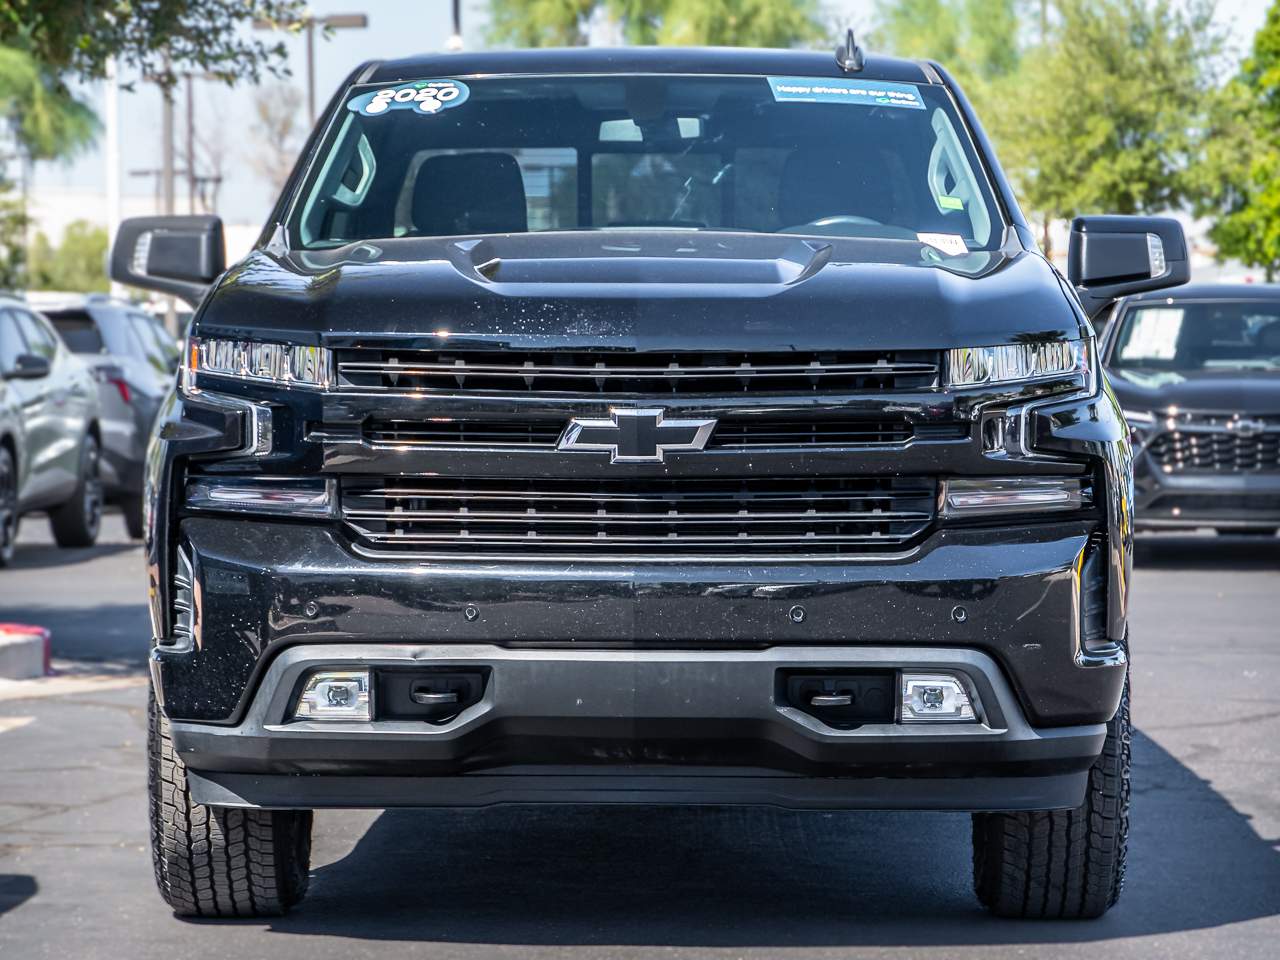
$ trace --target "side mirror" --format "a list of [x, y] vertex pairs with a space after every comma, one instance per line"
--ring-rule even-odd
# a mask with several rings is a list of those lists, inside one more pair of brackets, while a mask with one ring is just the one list
[[46, 357], [28, 353], [17, 355], [13, 368], [3, 374], [3, 379], [14, 380], [40, 379], [48, 376], [51, 370], [51, 363]]
[[109, 269], [111, 278], [120, 283], [176, 296], [193, 305], [197, 304], [211, 285], [225, 270], [226, 258], [222, 221], [216, 216], [132, 217], [121, 222], [110, 254]]
[[1166, 288], [1186, 283], [1191, 277], [1186, 243], [1181, 225], [1175, 219], [1137, 216], [1084, 216], [1072, 220], [1068, 257], [1068, 277], [1090, 318], [1120, 297], [1146, 291]]

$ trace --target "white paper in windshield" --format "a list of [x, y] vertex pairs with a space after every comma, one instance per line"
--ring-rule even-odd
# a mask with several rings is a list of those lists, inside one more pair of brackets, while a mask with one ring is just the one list
[[967, 245], [961, 236], [953, 234], [931, 233], [917, 233], [917, 238], [920, 242], [949, 255], [962, 255], [968, 252]]

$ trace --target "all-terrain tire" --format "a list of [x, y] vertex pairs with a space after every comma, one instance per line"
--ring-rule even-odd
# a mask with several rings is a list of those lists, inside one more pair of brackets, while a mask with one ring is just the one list
[[89, 433], [84, 439], [81, 450], [79, 478], [74, 494], [67, 502], [49, 511], [50, 525], [58, 547], [89, 547], [95, 544], [100, 529], [103, 504], [103, 490], [100, 475], [99, 447], [96, 439]]
[[1103, 751], [1090, 770], [1088, 788], [1083, 805], [1069, 810], [974, 814], [973, 821], [974, 880], [977, 897], [991, 912], [1003, 917], [1035, 919], [1090, 919], [1100, 917], [1117, 902], [1124, 885], [1129, 821], [1131, 742], [1129, 692], [1127, 681], [1119, 709], [1109, 725]]
[[156, 881], [161, 894], [177, 916], [212, 918], [280, 916], [302, 899], [308, 886], [312, 820], [312, 811], [272, 811], [206, 807], [192, 801], [182, 760], [174, 753], [167, 720], [156, 704], [153, 692], [149, 700], [148, 779], [152, 855]]

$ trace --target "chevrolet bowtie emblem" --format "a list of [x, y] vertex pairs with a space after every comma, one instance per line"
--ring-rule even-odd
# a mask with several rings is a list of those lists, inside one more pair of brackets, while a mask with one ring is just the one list
[[666, 452], [697, 451], [704, 448], [717, 422], [713, 419], [665, 419], [663, 409], [635, 409], [613, 408], [608, 419], [573, 418], [559, 438], [557, 450], [574, 452], [608, 452], [613, 463], [638, 462], [662, 462]]

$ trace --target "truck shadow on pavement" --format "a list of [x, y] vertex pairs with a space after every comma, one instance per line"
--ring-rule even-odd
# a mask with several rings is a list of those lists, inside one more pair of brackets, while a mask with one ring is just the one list
[[498, 808], [474, 811], [395, 810], [381, 814], [347, 856], [315, 871], [310, 896], [293, 914], [270, 925], [275, 932], [382, 940], [489, 944], [632, 945], [692, 947], [1021, 944], [1098, 941], [1213, 927], [1280, 914], [1280, 858], [1276, 840], [1264, 840], [1211, 786], [1141, 733], [1135, 735], [1135, 790], [1128, 887], [1117, 909], [1096, 923], [1005, 922], [985, 915], [970, 892], [969, 818], [964, 814], [808, 813], [730, 808]]
[[1280, 537], [1263, 538], [1237, 535], [1215, 536], [1202, 536], [1157, 534], [1153, 535], [1140, 535], [1135, 541], [1134, 566], [1140, 570], [1154, 569], [1173, 570], [1274, 570], [1280, 568]]
[[38, 884], [34, 876], [23, 874], [6, 874], [0, 873], [0, 916], [14, 909], [33, 897], [38, 892]]

